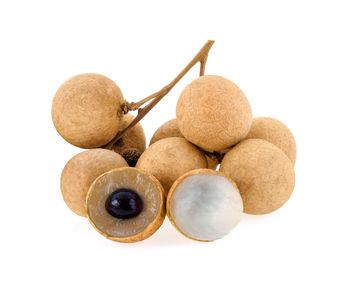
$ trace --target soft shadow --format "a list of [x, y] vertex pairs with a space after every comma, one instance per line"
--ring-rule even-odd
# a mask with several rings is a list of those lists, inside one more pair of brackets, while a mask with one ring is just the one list
[[169, 246], [198, 245], [204, 245], [207, 243], [191, 240], [184, 236], [174, 228], [168, 219], [166, 218], [164, 222], [160, 228], [152, 235], [148, 238], [142, 241], [134, 243], [122, 243], [114, 242], [106, 238], [101, 235], [88, 223], [87, 219], [82, 219], [75, 224], [72, 228], [72, 232], [76, 235], [74, 236], [84, 239], [90, 239], [90, 241], [94, 241], [99, 242], [108, 243], [108, 246], [113, 246], [127, 248], [138, 247], [153, 248]]
[[252, 222], [263, 221], [267, 219], [273, 218], [275, 213], [275, 212], [271, 213], [262, 215], [253, 215], [244, 213], [241, 221], [248, 222]]
[[204, 244], [201, 242], [195, 241], [188, 238], [184, 236], [173, 227], [166, 217], [162, 226], [151, 236], [143, 241], [132, 244], [139, 247], [156, 248], [156, 247], [173, 246], [182, 246], [186, 245], [188, 246], [197, 244]]

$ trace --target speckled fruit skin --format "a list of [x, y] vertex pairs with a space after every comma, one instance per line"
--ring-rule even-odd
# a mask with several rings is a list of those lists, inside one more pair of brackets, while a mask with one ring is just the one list
[[233, 179], [236, 183], [241, 194], [244, 206], [244, 212], [250, 214], [266, 214], [274, 211], [281, 207], [289, 198], [294, 190], [295, 178], [293, 166], [290, 160], [285, 153], [276, 146], [264, 140], [258, 139], [249, 139], [243, 141], [237, 145], [225, 155], [221, 164], [220, 170]]
[[76, 155], [69, 160], [62, 171], [61, 178], [61, 190], [63, 198], [68, 207], [75, 213], [80, 216], [87, 217], [85, 204], [88, 191], [90, 186], [97, 177], [105, 172], [115, 168], [129, 166], [122, 156], [112, 151], [103, 149], [89, 149], [91, 150], [84, 151]]
[[113, 81], [106, 77], [98, 74], [80, 74], [69, 79], [60, 86], [55, 95], [52, 104], [52, 119], [57, 131], [65, 140], [74, 145], [83, 148], [94, 148], [102, 146], [106, 144], [115, 136], [118, 131], [122, 114], [121, 111], [121, 105], [124, 101], [121, 90]]
[[158, 141], [153, 144], [142, 154], [135, 167], [154, 175], [160, 182], [167, 194], [171, 186], [176, 179], [185, 173], [192, 170], [200, 168], [207, 168], [207, 161], [204, 155], [193, 145], [183, 138], [177, 137], [172, 137], [168, 138], [165, 138]]
[[[155, 233], [163, 223], [166, 213], [165, 205], [166, 197], [162, 186], [156, 178], [150, 174], [131, 167], [113, 169], [99, 176], [91, 185], [86, 199], [86, 203], [88, 218], [89, 221], [98, 232], [107, 238], [116, 242], [131, 243], [144, 240]], [[95, 223], [92, 215], [94, 206], [96, 207], [94, 203], [96, 196], [100, 197], [99, 193], [104, 190], [103, 188], [114, 190], [114, 186], [122, 186], [136, 191], [142, 198], [149, 197], [148, 201], [155, 201], [156, 197], [158, 199], [156, 207], [151, 207], [153, 203], [147, 203], [144, 198], [144, 208], [140, 215], [132, 219], [124, 220], [113, 218], [104, 210], [104, 201], [99, 200], [102, 204], [102, 209], [100, 217], [104, 217], [103, 220], [110, 229], [123, 228], [129, 227], [136, 224], [137, 219], [140, 221], [141, 225], [144, 224], [145, 218], [140, 218], [146, 209], [149, 211], [145, 213], [157, 213], [147, 225], [140, 231], [132, 235], [124, 237], [118, 237], [111, 235], [108, 231], [104, 231], [98, 227], [97, 223]], [[107, 190], [107, 195], [101, 195], [101, 197], [107, 197], [109, 193]]]
[[262, 139], [267, 141], [275, 145], [283, 151], [287, 155], [294, 165], [296, 161], [296, 157], [297, 153], [296, 143], [294, 137], [292, 133], [287, 126], [278, 120], [273, 118], [267, 117], [258, 117], [254, 118], [249, 132], [246, 139]]
[[233, 145], [244, 139], [249, 131], [252, 120], [252, 113], [250, 105], [247, 99], [243, 93], [234, 83], [227, 79], [220, 76], [208, 75], [199, 78], [190, 83], [182, 92], [177, 103], [176, 112], [177, 123], [181, 132], [187, 140], [209, 152], [216, 151], [220, 151]]
[[159, 140], [166, 138], [173, 137], [180, 137], [184, 138], [184, 137], [180, 131], [177, 124], [177, 119], [175, 118], [166, 122], [157, 129], [153, 135], [151, 139], [150, 144], [151, 145]]
[[[175, 118], [168, 121], [158, 128], [154, 134], [150, 142], [150, 146], [151, 145], [159, 140], [166, 138], [173, 137], [179, 137], [184, 138], [178, 127], [176, 118]], [[206, 157], [208, 164], [208, 168], [211, 169], [216, 170], [217, 166], [218, 166], [219, 162], [217, 158], [212, 158], [206, 155]]]
[[[113, 147], [114, 151], [120, 154], [121, 154], [128, 151], [124, 150], [135, 149], [136, 149], [140, 151], [140, 153], [143, 153], [146, 148], [146, 140], [144, 131], [140, 123], [137, 123], [136, 125], [129, 130], [117, 141]], [[132, 122], [135, 117], [133, 115], [129, 114], [125, 114], [121, 119], [120, 124], [119, 131], [121, 131], [125, 128]]]

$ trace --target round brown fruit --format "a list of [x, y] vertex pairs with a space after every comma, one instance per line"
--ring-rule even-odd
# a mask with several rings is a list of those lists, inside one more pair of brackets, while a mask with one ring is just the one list
[[131, 167], [125, 167], [111, 170], [99, 176], [90, 187], [86, 201], [88, 219], [95, 229], [104, 236], [111, 240], [121, 242], [135, 242], [143, 240], [152, 235], [161, 225], [165, 217], [165, 196], [164, 191], [160, 183], [154, 176]]
[[166, 122], [158, 128], [151, 138], [150, 145], [151, 145], [159, 140], [166, 138], [173, 137], [180, 137], [184, 138], [184, 137], [180, 131], [177, 124], [177, 119], [175, 118]]
[[249, 139], [255, 138], [265, 140], [275, 145], [283, 151], [287, 155], [294, 165], [296, 160], [296, 150], [297, 152], [296, 143], [294, 137], [292, 133], [287, 126], [278, 120], [273, 118], [267, 117], [258, 117], [254, 118], [249, 132], [246, 138]]
[[181, 132], [187, 140], [209, 152], [216, 151], [220, 151], [233, 145], [244, 139], [249, 131], [252, 119], [252, 113], [251, 108], [247, 99], [241, 90], [231, 81], [222, 77], [213, 75], [207, 75], [199, 78], [190, 83], [182, 92], [177, 103], [176, 111], [177, 123]]
[[63, 170], [61, 176], [61, 190], [64, 201], [72, 211], [80, 216], [86, 217], [86, 196], [90, 186], [95, 179], [100, 175], [114, 168], [129, 166], [122, 156], [112, 151], [103, 149], [90, 149], [77, 154], [68, 161]]
[[[121, 155], [125, 158], [129, 165], [134, 167], [137, 161], [141, 154], [145, 151], [146, 147], [146, 140], [144, 131], [140, 123], [138, 123], [126, 132], [113, 146], [113, 150]], [[132, 114], [125, 114], [121, 119], [119, 131], [121, 131], [127, 127], [135, 118]]]
[[207, 161], [204, 155], [193, 145], [183, 138], [177, 137], [172, 137], [168, 138], [165, 138], [158, 141], [153, 144], [142, 154], [135, 167], [154, 175], [160, 182], [167, 194], [171, 186], [176, 179], [185, 173], [192, 170], [200, 168], [207, 168]]
[[295, 179], [293, 166], [290, 160], [283, 151], [274, 145], [264, 140], [258, 139], [249, 139], [241, 142], [225, 155], [221, 164], [220, 170], [233, 179], [237, 185], [241, 194], [245, 213], [252, 214], [266, 214], [274, 211], [281, 207], [290, 197], [294, 189]]
[[[170, 120], [165, 123], [157, 129], [152, 138], [150, 142], [150, 146], [151, 145], [159, 140], [166, 138], [173, 137], [179, 137], [184, 138], [184, 137], [180, 131], [177, 124], [177, 118]], [[207, 155], [205, 155], [208, 163], [208, 168], [211, 169], [216, 170], [217, 166], [219, 163], [218, 159], [215, 157], [211, 157]]]
[[65, 140], [74, 145], [83, 148], [94, 148], [102, 146], [108, 143], [117, 134], [120, 124], [120, 119], [122, 115], [121, 105], [124, 101], [121, 90], [113, 81], [103, 75], [95, 74], [80, 74], [69, 79], [60, 86], [55, 95], [52, 104], [52, 116], [53, 122], [57, 131]]

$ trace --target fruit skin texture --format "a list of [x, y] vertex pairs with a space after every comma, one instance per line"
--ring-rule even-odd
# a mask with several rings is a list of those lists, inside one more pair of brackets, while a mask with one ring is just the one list
[[[139, 150], [140, 154], [144, 152], [146, 148], [146, 140], [144, 131], [140, 123], [137, 123], [135, 126], [130, 129], [114, 144], [113, 149], [116, 152], [120, 154], [127, 153], [129, 152], [125, 150], [135, 149]], [[133, 115], [129, 114], [125, 114], [121, 119], [119, 130], [120, 131], [121, 131], [125, 128], [132, 122], [135, 117]]]
[[252, 113], [250, 105], [247, 99], [243, 93], [234, 83], [227, 79], [220, 76], [208, 75], [199, 78], [190, 83], [182, 92], [177, 103], [176, 112], [177, 123], [181, 132], [187, 140], [209, 152], [222, 150], [235, 144], [244, 139], [249, 131], [252, 119]]
[[70, 143], [81, 148], [94, 148], [102, 146], [106, 144], [115, 136], [118, 131], [122, 114], [121, 105], [124, 101], [121, 90], [112, 80], [102, 75], [89, 73], [75, 76], [69, 79], [60, 86], [55, 95], [52, 104], [52, 119], [56, 129], [63, 138]]
[[292, 133], [287, 126], [278, 120], [273, 118], [267, 117], [258, 117], [254, 118], [249, 132], [246, 139], [253, 139], [253, 138], [265, 140], [275, 145], [283, 151], [287, 155], [294, 165], [296, 161], [296, 156], [297, 152], [296, 143], [294, 137]]
[[90, 186], [97, 177], [105, 172], [115, 168], [129, 166], [122, 156], [112, 151], [103, 149], [90, 149], [77, 154], [68, 161], [63, 170], [61, 176], [61, 190], [63, 198], [68, 207], [75, 213], [80, 216], [86, 217], [86, 196]]
[[[166, 138], [173, 137], [178, 137], [185, 138], [180, 131], [177, 124], [177, 119], [175, 118], [168, 121], [158, 128], [154, 134], [150, 142], [150, 146], [151, 145], [159, 140]], [[218, 159], [214, 157], [213, 158], [206, 155], [205, 154], [208, 164], [208, 168], [211, 169], [216, 170], [216, 168], [219, 163]]]
[[294, 190], [295, 178], [293, 166], [290, 160], [283, 151], [274, 145], [264, 140], [258, 139], [249, 139], [243, 141], [237, 145], [230, 151], [224, 157], [219, 170], [231, 177], [238, 187], [241, 194], [244, 206], [244, 212], [250, 214], [266, 214], [274, 211], [281, 207], [289, 198]]
[[[163, 223], [166, 214], [165, 205], [165, 201], [166, 197], [162, 186], [158, 180], [152, 175], [138, 169], [131, 167], [124, 167], [111, 170], [99, 176], [90, 187], [86, 200], [86, 204], [89, 221], [98, 232], [107, 238], [114, 241], [125, 243], [131, 243], [141, 241], [149, 237], [155, 233]], [[143, 211], [137, 217], [126, 220], [117, 219], [109, 215], [104, 208], [105, 199], [115, 190], [122, 187], [131, 189], [137, 191], [143, 199], [144, 205]], [[112, 235], [113, 230], [123, 234], [126, 229], [133, 231], [132, 235], [125, 236]], [[135, 226], [142, 225], [141, 230], [139, 232]], [[147, 223], [150, 219], [151, 223]]]
[[180, 137], [184, 138], [184, 137], [180, 131], [177, 124], [177, 119], [175, 118], [166, 122], [156, 130], [151, 139], [150, 144], [151, 145], [159, 140], [166, 138], [173, 137]]
[[142, 154], [137, 163], [136, 167], [153, 175], [160, 181], [166, 193], [168, 192], [171, 186], [176, 179], [185, 173], [192, 170], [200, 168], [207, 168], [207, 161], [204, 155], [193, 145], [183, 138], [177, 137], [169, 137], [158, 141], [153, 144]]
[[[177, 179], [172, 186], [169, 192], [166, 205], [168, 218], [175, 228], [182, 234], [190, 239], [203, 242], [208, 242], [216, 240], [223, 237], [239, 223], [243, 213], [243, 204], [237, 186], [231, 178], [220, 172], [209, 169], [198, 169], [187, 172]], [[216, 237], [194, 237], [194, 234], [203, 233], [199, 230], [203, 227], [203, 222], [207, 222], [204, 226], [204, 234], [216, 234]], [[192, 230], [186, 233], [179, 227], [186, 226]], [[196, 189], [192, 191], [184, 190], [184, 185], [191, 189]], [[176, 216], [176, 211], [180, 209], [184, 212]], [[219, 215], [224, 208], [226, 215]], [[207, 179], [203, 179], [197, 178], [203, 176], [208, 177]], [[227, 188], [233, 193], [225, 193]], [[222, 235], [222, 229], [227, 230]], [[213, 196], [217, 196], [223, 197], [219, 199]], [[218, 187], [225, 190], [217, 190]], [[221, 229], [221, 232], [218, 236], [217, 234]], [[219, 181], [214, 184], [213, 181]], [[191, 237], [189, 234], [193, 234]], [[180, 201], [180, 203], [175, 202]]]

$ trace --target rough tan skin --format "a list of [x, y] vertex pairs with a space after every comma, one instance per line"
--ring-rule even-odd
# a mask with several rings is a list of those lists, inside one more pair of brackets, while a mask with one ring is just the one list
[[166, 138], [173, 137], [180, 137], [184, 138], [178, 127], [176, 118], [175, 118], [166, 122], [158, 128], [151, 138], [150, 145], [151, 145], [159, 140]]
[[[146, 148], [146, 140], [144, 131], [140, 123], [137, 123], [135, 126], [130, 129], [114, 144], [113, 149], [116, 152], [120, 154], [124, 153], [126, 149], [127, 150], [132, 149], [136, 149], [140, 151], [140, 153], [143, 153]], [[120, 131], [127, 127], [133, 120], [135, 118], [134, 116], [130, 114], [125, 114], [121, 119], [119, 130]]]
[[95, 148], [106, 144], [115, 136], [119, 129], [121, 113], [121, 105], [124, 101], [121, 90], [113, 81], [106, 77], [98, 74], [83, 74], [72, 77], [61, 85], [55, 95], [52, 105], [52, 116], [53, 122], [57, 131], [65, 140], [74, 145], [83, 148]]
[[187, 140], [209, 152], [216, 151], [220, 151], [233, 145], [244, 139], [249, 131], [252, 119], [252, 112], [248, 101], [244, 94], [234, 83], [229, 80], [219, 76], [207, 75], [199, 78], [195, 80], [186, 87], [181, 94], [177, 103], [176, 111], [177, 123], [181, 132]]
[[259, 118], [254, 118], [249, 132], [246, 138], [249, 139], [256, 138], [265, 140], [275, 145], [281, 149], [287, 155], [294, 165], [296, 161], [296, 157], [297, 153], [296, 143], [294, 137], [292, 133], [287, 126], [278, 120], [273, 118], [267, 117], [257, 117]]
[[250, 214], [266, 214], [274, 211], [281, 207], [289, 198], [293, 192], [295, 181], [293, 166], [289, 158], [276, 146], [264, 140], [258, 139], [249, 139], [243, 141], [236, 146], [229, 152], [225, 156], [221, 164], [220, 171], [231, 177], [236, 183], [241, 194], [244, 206], [244, 212]]
[[168, 192], [171, 186], [178, 177], [189, 171], [200, 168], [207, 168], [207, 161], [204, 155], [193, 145], [189, 143], [186, 139], [178, 137], [171, 137], [169, 138], [161, 139], [153, 144], [142, 154], [137, 163], [136, 167], [153, 175], [160, 181], [166, 193]]
[[[141, 241], [149, 237], [156, 232], [163, 222], [166, 214], [165, 207], [165, 194], [162, 186], [158, 180], [153, 176], [143, 171], [129, 167], [125, 167], [111, 170], [99, 176], [90, 187], [86, 201], [87, 212], [89, 221], [97, 231], [107, 238], [114, 241], [128, 243]], [[134, 190], [140, 195], [143, 201], [143, 211], [137, 217], [125, 220], [118, 219], [111, 216], [105, 209], [104, 205], [106, 200], [111, 193], [119, 188], [128, 188]]]
[[[165, 138], [174, 137], [179, 137], [184, 138], [184, 137], [180, 131], [177, 124], [177, 120], [176, 118], [168, 121], [158, 128], [154, 134], [150, 142], [150, 146], [151, 145], [157, 141]], [[216, 170], [217, 166], [219, 163], [218, 159], [214, 157], [210, 157], [206, 155], [206, 157], [208, 164], [208, 168], [211, 169]]]
[[89, 149], [91, 150], [84, 151], [76, 155], [68, 161], [63, 170], [61, 176], [61, 190], [64, 201], [72, 211], [80, 216], [87, 217], [85, 208], [86, 196], [90, 186], [97, 177], [107, 171], [116, 168], [128, 166], [127, 162], [118, 154], [112, 151], [103, 149]]

